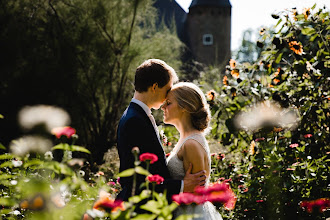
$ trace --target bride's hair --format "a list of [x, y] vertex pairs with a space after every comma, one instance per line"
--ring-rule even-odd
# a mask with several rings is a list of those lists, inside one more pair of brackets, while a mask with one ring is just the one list
[[191, 117], [191, 120], [193, 127], [200, 131], [204, 131], [208, 127], [210, 119], [210, 111], [204, 94], [199, 87], [192, 83], [186, 82], [181, 82], [174, 85], [171, 91], [173, 94], [179, 106], [189, 112]]

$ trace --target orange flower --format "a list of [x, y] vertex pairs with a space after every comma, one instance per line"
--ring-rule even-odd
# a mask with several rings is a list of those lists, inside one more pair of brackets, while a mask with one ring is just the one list
[[111, 198], [110, 199], [110, 194], [103, 192], [102, 193], [101, 191], [99, 200], [96, 201], [93, 206], [93, 209], [96, 209], [114, 212], [118, 210], [119, 209], [123, 211], [125, 210], [125, 207], [123, 201], [119, 200], [115, 200]]
[[312, 13], [310, 13], [310, 8], [304, 8], [303, 11], [304, 16], [307, 21], [308, 16]]
[[211, 101], [213, 101], [215, 98], [216, 92], [213, 90], [209, 90], [211, 91], [208, 91], [206, 95], [208, 100]]
[[280, 81], [280, 80], [275, 78], [274, 80], [273, 78], [273, 82], [275, 85], [279, 83]]
[[238, 69], [234, 69], [231, 71], [231, 75], [235, 78], [237, 78], [235, 79], [239, 78], [239, 70]]
[[261, 28], [259, 32], [260, 35], [263, 35], [264, 34], [266, 29], [265, 28]]
[[302, 55], [303, 51], [303, 46], [296, 41], [292, 41], [290, 42], [289, 43], [289, 48], [295, 53], [299, 55]]
[[293, 17], [294, 15], [294, 20], [297, 21], [298, 20], [296, 16], [298, 15], [298, 13], [295, 7], [294, 9], [293, 7], [292, 11]]
[[252, 141], [250, 145], [250, 154], [253, 155], [254, 155], [255, 151], [255, 145], [256, 145], [255, 141]]
[[236, 61], [234, 59], [230, 59], [229, 63], [231, 68], [234, 69], [236, 66]]
[[229, 77], [225, 76], [223, 78], [223, 83], [224, 85], [228, 85], [228, 78]]

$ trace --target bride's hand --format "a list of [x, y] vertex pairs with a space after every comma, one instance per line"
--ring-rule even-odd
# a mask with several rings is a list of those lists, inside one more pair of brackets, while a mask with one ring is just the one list
[[184, 180], [184, 187], [183, 192], [193, 192], [196, 186], [203, 186], [205, 185], [206, 177], [206, 172], [207, 171], [203, 170], [194, 174], [191, 174], [192, 168], [192, 163], [190, 163], [189, 167], [187, 170], [183, 182]]

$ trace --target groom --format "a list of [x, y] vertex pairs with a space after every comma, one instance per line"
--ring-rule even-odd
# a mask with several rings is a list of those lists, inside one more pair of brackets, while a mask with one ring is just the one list
[[[192, 165], [187, 171], [184, 180], [175, 180], [171, 178], [166, 162], [165, 156], [159, 136], [159, 133], [154, 119], [151, 113], [151, 108], [158, 110], [163, 103], [174, 82], [179, 80], [174, 69], [161, 60], [155, 59], [150, 59], [145, 61], [136, 69], [135, 78], [135, 92], [130, 104], [123, 114], [118, 126], [117, 135], [117, 147], [120, 159], [120, 172], [130, 168], [134, 167], [134, 156], [131, 148], [138, 147], [141, 153], [152, 153], [158, 156], [158, 161], [150, 165], [149, 170], [151, 174], [158, 174], [164, 178], [163, 184], [157, 185], [156, 192], [162, 192], [167, 189], [167, 197], [170, 202], [173, 194], [177, 194], [181, 192], [191, 192], [196, 186], [205, 184], [205, 170], [195, 174], [191, 174]], [[120, 183], [122, 187], [122, 191], [118, 194], [117, 198], [126, 201], [132, 194], [132, 185], [133, 181], [132, 177], [120, 178]], [[136, 195], [140, 194], [141, 190], [139, 187], [141, 183], [145, 182], [145, 176], [138, 175], [136, 185]]]

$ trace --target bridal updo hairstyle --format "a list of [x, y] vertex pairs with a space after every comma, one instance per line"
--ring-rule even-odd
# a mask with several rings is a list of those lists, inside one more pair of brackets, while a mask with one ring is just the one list
[[172, 88], [171, 92], [178, 103], [179, 106], [189, 112], [191, 117], [191, 120], [193, 127], [200, 131], [204, 131], [208, 127], [210, 119], [210, 111], [204, 94], [199, 87], [192, 83], [186, 82], [182, 82], [175, 84]]
[[134, 81], [135, 90], [139, 92], [144, 92], [148, 91], [148, 88], [152, 86], [155, 83], [157, 83], [159, 88], [163, 88], [166, 84], [167, 85], [171, 79], [173, 83], [177, 81], [178, 79], [177, 75], [174, 69], [163, 61], [159, 59], [149, 59], [144, 61], [141, 65], [137, 67], [135, 74], [135, 83]]

